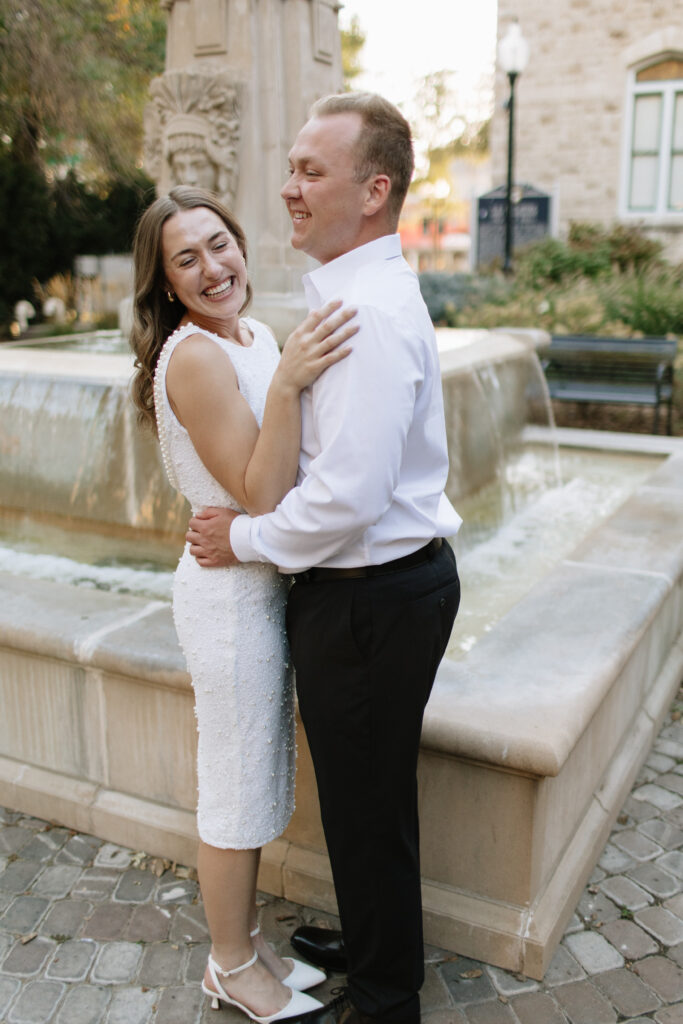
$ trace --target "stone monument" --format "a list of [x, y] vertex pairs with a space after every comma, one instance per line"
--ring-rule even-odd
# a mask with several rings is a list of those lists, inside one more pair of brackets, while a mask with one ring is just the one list
[[249, 271], [254, 291], [253, 314], [268, 323], [282, 341], [306, 311], [300, 277], [311, 266], [306, 257], [290, 248], [290, 221], [279, 193], [287, 172], [287, 153], [312, 103], [321, 96], [342, 90], [342, 79], [337, 0], [161, 0], [168, 13], [166, 67], [163, 75], [152, 81], [145, 117], [145, 165], [161, 194], [177, 184], [193, 184], [214, 190], [236, 214], [247, 234]]

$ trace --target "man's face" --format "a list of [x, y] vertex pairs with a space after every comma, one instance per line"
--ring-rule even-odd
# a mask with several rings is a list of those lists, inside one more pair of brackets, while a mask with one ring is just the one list
[[368, 192], [368, 182], [359, 183], [354, 180], [354, 162], [355, 146], [362, 124], [360, 114], [348, 112], [310, 119], [302, 128], [289, 154], [290, 176], [281, 191], [292, 220], [291, 244], [324, 264], [363, 243], [361, 233], [364, 226], [364, 210]]

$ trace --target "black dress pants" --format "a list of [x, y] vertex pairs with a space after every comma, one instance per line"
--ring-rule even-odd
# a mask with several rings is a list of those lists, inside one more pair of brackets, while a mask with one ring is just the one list
[[460, 587], [453, 551], [445, 542], [431, 560], [415, 567], [376, 577], [295, 582], [289, 594], [287, 621], [300, 709], [314, 764], [323, 821], [349, 963], [348, 984], [352, 1001], [361, 1012], [388, 1024], [415, 1024], [420, 1018], [419, 990], [424, 979], [416, 771], [423, 714], [438, 666], [447, 645], [459, 603]]

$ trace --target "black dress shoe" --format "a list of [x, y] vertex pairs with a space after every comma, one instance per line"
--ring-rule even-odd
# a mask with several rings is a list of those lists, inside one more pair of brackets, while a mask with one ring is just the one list
[[342, 936], [340, 931], [312, 926], [301, 926], [292, 933], [290, 941], [295, 950], [316, 966], [339, 972], [347, 972], [347, 958]]

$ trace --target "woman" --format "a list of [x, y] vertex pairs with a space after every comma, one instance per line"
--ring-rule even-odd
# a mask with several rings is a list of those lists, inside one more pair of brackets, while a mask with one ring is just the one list
[[[169, 479], [188, 499], [194, 511], [207, 505], [222, 505], [256, 514], [271, 511], [295, 483], [300, 441], [300, 391], [351, 351], [343, 344], [357, 329], [348, 323], [354, 314], [332, 303], [308, 317], [286, 342], [281, 359], [274, 338], [263, 324], [242, 315], [250, 299], [244, 234], [230, 213], [207, 191], [181, 186], [155, 201], [141, 217], [134, 244], [135, 302], [131, 343], [137, 357], [133, 393], [142, 420], [156, 426]], [[283, 833], [293, 810], [294, 762], [294, 715], [284, 627], [285, 584], [272, 565], [241, 565], [233, 569], [205, 569], [198, 565], [186, 546], [174, 579], [173, 606], [175, 624], [193, 682], [199, 738], [198, 749], [198, 873], [213, 945], [202, 987], [218, 1009], [219, 1000], [236, 1006], [258, 1022], [280, 1021], [318, 1008], [323, 1004], [301, 992], [325, 980], [322, 972], [296, 961], [279, 958], [262, 937], [257, 927], [255, 898], [260, 846]]]

